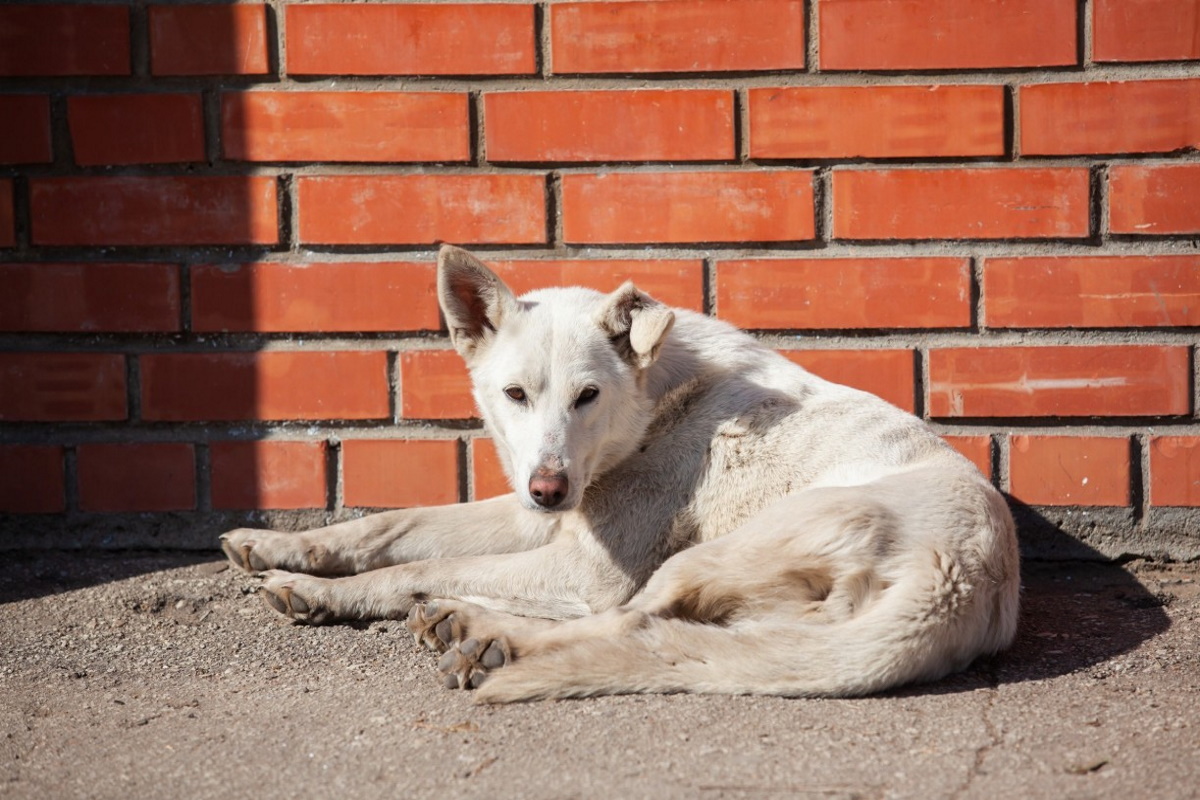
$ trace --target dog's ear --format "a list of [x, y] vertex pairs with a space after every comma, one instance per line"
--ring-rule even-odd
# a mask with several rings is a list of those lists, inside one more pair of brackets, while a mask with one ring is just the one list
[[461, 248], [443, 244], [438, 255], [437, 282], [439, 303], [445, 317], [451, 341], [458, 352], [467, 360], [497, 330], [506, 316], [512, 314], [517, 308], [516, 300], [507, 286], [477, 258]]
[[596, 321], [609, 336], [623, 358], [639, 369], [645, 369], [653, 363], [674, 324], [675, 316], [672, 310], [635, 287], [632, 282], [627, 282], [609, 296], [597, 314]]

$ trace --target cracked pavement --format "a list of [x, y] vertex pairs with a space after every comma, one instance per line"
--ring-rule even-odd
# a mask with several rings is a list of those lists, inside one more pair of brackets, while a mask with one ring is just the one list
[[278, 619], [253, 595], [257, 582], [206, 554], [6, 552], [0, 574], [0, 791], [4, 798], [149, 798], [440, 797], [591, 798], [1192, 797], [1200, 774], [1200, 564], [1027, 563], [1020, 639], [1010, 651], [941, 682], [864, 699], [836, 700], [687, 696], [630, 696], [497, 707], [474, 706], [468, 693], [442, 690], [433, 655], [417, 648], [400, 622], [307, 629]]

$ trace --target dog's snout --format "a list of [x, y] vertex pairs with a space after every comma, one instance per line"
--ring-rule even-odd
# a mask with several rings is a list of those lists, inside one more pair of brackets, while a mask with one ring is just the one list
[[530, 495], [539, 506], [546, 508], [552, 508], [560, 504], [567, 495], [569, 488], [569, 482], [566, 473], [537, 473], [530, 479], [528, 487]]

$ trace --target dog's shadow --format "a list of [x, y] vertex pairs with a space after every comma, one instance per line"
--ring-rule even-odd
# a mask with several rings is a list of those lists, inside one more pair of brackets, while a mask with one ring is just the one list
[[[1171, 623], [1164, 607], [1172, 599], [1147, 587], [1127, 569], [1060, 530], [1034, 510], [1010, 498], [1025, 552], [1031, 550], [1040, 558], [1023, 558], [1020, 625], [1014, 645], [998, 655], [977, 660], [968, 670], [929, 685], [908, 687], [888, 694], [893, 696], [950, 693], [990, 686], [1048, 679], [1086, 671], [1099, 680], [1114, 672], [1110, 663], [1168, 629]], [[1044, 560], [1055, 555], [1062, 560]]]

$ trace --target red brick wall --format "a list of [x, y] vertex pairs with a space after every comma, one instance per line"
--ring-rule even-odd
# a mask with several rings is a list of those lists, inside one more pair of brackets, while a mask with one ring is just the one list
[[628, 276], [668, 302], [708, 312], [750, 329], [812, 371], [868, 389], [929, 420], [1022, 506], [1030, 551], [1057, 525], [1100, 553], [1200, 554], [1200, 450], [1195, 352], [1200, 313], [1200, 0], [656, 0], [652, 2], [274, 3], [3, 5], [0, 15], [0, 547], [63, 544], [211, 546], [219, 529], [234, 524], [311, 525], [377, 508], [488, 497], [502, 487], [494, 452], [475, 421], [462, 365], [448, 347], [434, 301], [433, 244], [444, 240], [474, 247], [520, 290], [560, 283], [612, 288]]

